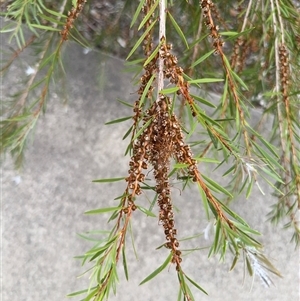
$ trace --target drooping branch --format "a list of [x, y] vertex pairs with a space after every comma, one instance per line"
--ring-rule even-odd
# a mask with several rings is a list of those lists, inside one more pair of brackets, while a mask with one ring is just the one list
[[[166, 11], [165, 0], [159, 0], [159, 41], [164, 44], [166, 37]], [[160, 48], [159, 52], [158, 65], [158, 77], [157, 82], [158, 80], [157, 89], [157, 101], [159, 101], [159, 94], [162, 89], [163, 89], [164, 85], [164, 75], [163, 71], [164, 67], [164, 63], [162, 55], [163, 49]]]

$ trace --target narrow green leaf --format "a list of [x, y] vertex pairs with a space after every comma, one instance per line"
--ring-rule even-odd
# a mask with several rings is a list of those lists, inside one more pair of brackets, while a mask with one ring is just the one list
[[251, 264], [249, 259], [247, 255], [246, 258], [246, 264], [248, 272], [250, 276], [253, 276], [253, 272]]
[[101, 208], [88, 211], [85, 212], [85, 214], [98, 214], [114, 211], [120, 210], [123, 208], [121, 207], [108, 207], [104, 208]]
[[122, 177], [118, 178], [107, 178], [94, 180], [91, 182], [100, 183], [105, 183], [114, 182], [121, 181], [125, 179], [125, 177]]
[[201, 79], [189, 80], [188, 83], [191, 84], [209, 83], [220, 82], [224, 81], [224, 79], [212, 78], [203, 78]]
[[[194, 79], [190, 77], [187, 75], [187, 74], [183, 73], [183, 76], [185, 80], [189, 82], [190, 81]], [[201, 86], [195, 83], [194, 85], [200, 89], [201, 89]]]
[[263, 263], [263, 267], [265, 268], [272, 273], [282, 278], [282, 277], [281, 273], [274, 267], [274, 265], [265, 257], [266, 256], [258, 251], [256, 251], [255, 254], [254, 254], [261, 264]]
[[67, 297], [73, 297], [78, 295], [83, 294], [90, 291], [90, 290], [94, 290], [99, 286], [96, 286], [91, 288], [78, 291], [68, 294]]
[[154, 50], [151, 55], [147, 58], [143, 65], [143, 67], [147, 66], [155, 57], [158, 53], [159, 51], [159, 49], [161, 45], [160, 43]]
[[209, 128], [207, 126], [207, 131], [215, 148], [216, 149], [218, 149], [218, 140], [213, 134]]
[[188, 300], [195, 301], [194, 297], [188, 285], [186, 284], [185, 279], [186, 275], [184, 274], [183, 273], [181, 269], [177, 272], [177, 273], [180, 286], [180, 290], [181, 289], [184, 296], [184, 300]]
[[211, 51], [205, 54], [193, 63], [190, 68], [193, 68], [205, 60], [215, 52], [215, 50], [211, 50]]
[[43, 18], [43, 19], [48, 21], [54, 24], [56, 23], [57, 24], [60, 26], [64, 25], [64, 22], [60, 21], [55, 18], [50, 17], [45, 15], [40, 15], [38, 16]]
[[235, 256], [229, 271], [232, 271], [234, 268], [238, 260], [239, 256], [238, 252]]
[[139, 102], [139, 107], [141, 107], [145, 100], [151, 85], [152, 85], [152, 83], [156, 76], [157, 75], [153, 74], [152, 75], [147, 84], [146, 87], [145, 87]]
[[127, 106], [131, 108], [133, 108], [133, 105], [127, 102], [125, 102], [125, 101], [118, 98], [117, 97], [117, 101], [125, 105], [126, 106]]
[[141, 285], [147, 282], [156, 276], [165, 269], [170, 262], [172, 257], [172, 253], [170, 253], [163, 264], [160, 266], [153, 272], [142, 281], [139, 285]]
[[219, 217], [216, 224], [215, 232], [215, 236], [213, 246], [214, 253], [216, 253], [219, 247], [219, 239], [221, 228], [221, 221]]
[[134, 25], [137, 19], [140, 14], [140, 12], [145, 2], [145, 0], [141, 0], [135, 12], [130, 25], [130, 28]]
[[[220, 127], [220, 124], [208, 116], [207, 116], [205, 112], [203, 112], [197, 108], [197, 111], [205, 121], [206, 124], [211, 124], [216, 126], [217, 128]], [[196, 105], [194, 106], [192, 107], [199, 107]]]
[[[261, 177], [274, 189], [281, 195], [283, 196], [285, 195], [284, 192], [283, 192], [270, 181], [269, 182], [269, 178], [268, 180], [264, 175], [260, 174], [260, 178]], [[256, 184], [260, 190], [261, 190], [261, 189], [258, 182], [256, 180]]]
[[194, 99], [203, 104], [213, 108], [216, 108], [216, 106], [211, 102], [207, 100], [206, 100], [203, 98], [199, 96], [192, 94], [190, 94]]
[[[247, 200], [250, 195], [253, 187], [253, 182], [254, 182], [253, 178], [251, 178], [251, 182], [249, 184], [247, 188], [246, 194], [246, 198]], [[246, 183], [248, 178], [245, 180]]]
[[174, 164], [173, 168], [178, 169], [186, 168], [190, 165], [189, 164], [183, 163], [178, 163]]
[[249, 226], [246, 221], [242, 218], [236, 213], [233, 211], [227, 206], [219, 200], [218, 201], [222, 206], [223, 210], [225, 211], [235, 219], [247, 227], [249, 227]]
[[217, 160], [212, 158], [202, 157], [194, 157], [195, 160], [199, 162], [214, 163], [218, 164], [221, 162]]
[[211, 179], [202, 174], [202, 177], [212, 186], [218, 191], [223, 193], [230, 197], [231, 198], [233, 198], [233, 196], [230, 192], [220, 185]]
[[1, 28], [3, 29], [0, 29], [0, 33], [6, 33], [13, 32], [17, 29], [14, 27], [10, 27], [15, 25], [16, 24], [12, 23], [7, 25]]
[[238, 223], [234, 221], [231, 222], [236, 226], [237, 229], [244, 231], [242, 232], [250, 233], [256, 235], [261, 235], [261, 233], [253, 229], [248, 226], [246, 226], [240, 223]]
[[132, 140], [134, 141], [135, 140], [142, 134], [147, 127], [151, 124], [152, 120], [153, 119], [149, 119], [143, 126], [135, 135]]
[[116, 123], [120, 123], [133, 118], [131, 117], [133, 116], [127, 116], [129, 117], [125, 117], [110, 121], [105, 123], [105, 125], [115, 124]]
[[249, 90], [247, 86], [243, 80], [233, 71], [232, 72], [233, 77], [237, 80], [235, 81], [239, 82], [245, 89], [246, 90], [248, 91]]
[[177, 301], [182, 301], [183, 297], [181, 288], [179, 286], [178, 298], [177, 296]]
[[168, 10], [168, 15], [172, 23], [172, 24], [177, 32], [178, 34], [181, 38], [185, 44], [187, 49], [189, 49], [189, 46], [184, 34], [179, 26], [176, 21], [170, 13]]
[[224, 84], [223, 93], [221, 99], [221, 105], [224, 106], [225, 104], [226, 99], [227, 101], [228, 95], [228, 79], [227, 76]]
[[[153, 202], [151, 202], [148, 210], [152, 212], [153, 209], [156, 203], [157, 199], [157, 195], [156, 193], [152, 201]], [[150, 188], [153, 189], [155, 188]]]
[[130, 218], [129, 225], [129, 230], [132, 244], [132, 248], [133, 248], [136, 259], [138, 260], [138, 256], [137, 251], [135, 246], [134, 237], [132, 229], [132, 225], [131, 220]]
[[242, 32], [237, 33], [234, 35], [226, 35], [229, 37], [225, 40], [232, 40], [238, 38], [240, 36], [245, 35], [253, 30], [255, 27], [251, 27], [253, 28], [250, 28]]
[[[140, 63], [144, 62], [145, 58], [141, 58], [139, 59], [138, 59], [130, 61], [127, 61], [123, 64], [127, 67], [132, 66], [136, 66], [136, 65], [140, 66]], [[139, 69], [142, 70], [142, 69], [143, 68]]]
[[88, 296], [83, 299], [83, 301], [88, 301], [95, 297], [96, 294], [99, 288], [99, 286], [98, 286], [93, 290], [92, 290]]
[[186, 279], [191, 283], [197, 288], [201, 291], [207, 295], [209, 294], [201, 287], [193, 280], [186, 275], [185, 274]]
[[202, 232], [198, 234], [197, 234], [187, 237], [185, 237], [179, 240], [180, 242], [184, 241], [191, 240], [198, 237], [203, 236], [203, 232]]
[[173, 87], [171, 88], [163, 89], [159, 92], [162, 94], [167, 95], [165, 94], [170, 94], [174, 93], [179, 90], [179, 87]]
[[[199, 39], [193, 40], [189, 46], [191, 47], [189, 48], [192, 48], [196, 46], [194, 45], [199, 45], [199, 44], [201, 41], [206, 39], [209, 35], [208, 32], [207, 34], [201, 35], [201, 37]], [[188, 50], [185, 50], [186, 53]]]
[[256, 248], [260, 248], [262, 247], [261, 243], [252, 237], [247, 233], [244, 231], [240, 229], [238, 229], [239, 233], [243, 235], [239, 235], [239, 239], [245, 243], [246, 245], [250, 245], [256, 247]]
[[64, 15], [53, 10], [48, 9], [46, 6], [43, 6], [43, 9], [48, 12], [48, 13], [57, 17], [60, 19], [65, 19], [68, 18]]
[[48, 31], [54, 31], [58, 32], [61, 30], [59, 29], [54, 27], [48, 26], [37, 24], [31, 24], [32, 27], [45, 30]]
[[110, 217], [108, 221], [108, 223], [113, 220], [117, 218], [119, 215], [119, 211], [114, 211]]
[[132, 125], [127, 131], [123, 137], [122, 136], [122, 140], [125, 140], [129, 135], [132, 131], [133, 127]]
[[131, 154], [132, 148], [132, 143], [129, 143], [124, 154], [125, 157], [128, 153]]
[[87, 253], [85, 254], [86, 256], [93, 255], [89, 260], [90, 262], [101, 256], [101, 254], [103, 254], [110, 246], [106, 244], [106, 245], [101, 248], [99, 248], [99, 250], [93, 254], [89, 254]]
[[230, 31], [226, 32], [221, 32], [218, 34], [225, 36], [234, 36], [238, 34], [238, 32], [235, 32]]
[[99, 253], [100, 255], [101, 251], [105, 250], [109, 247], [110, 247], [113, 242], [118, 238], [118, 235], [116, 235], [114, 236], [103, 246], [95, 249], [96, 248], [93, 248], [85, 253], [85, 257], [86, 256], [94, 255], [93, 257], [95, 257], [94, 253], [95, 254], [98, 254]]
[[76, 233], [80, 238], [90, 241], [95, 241], [99, 242], [99, 239], [97, 238], [93, 238], [89, 236], [78, 233]]
[[155, 217], [157, 216], [152, 212], [145, 208], [141, 206], [138, 206], [137, 204], [137, 208], [141, 211], [148, 216]]
[[206, 195], [204, 191], [198, 182], [199, 193], [200, 191], [201, 198], [206, 214], [207, 219], [209, 220], [210, 215], [209, 214], [209, 206], [208, 201]]
[[125, 242], [122, 248], [122, 254], [123, 264], [125, 276], [127, 281], [129, 280], [128, 271], [126, 258], [125, 249]]
[[[261, 158], [269, 163], [269, 168], [272, 168], [272, 165], [274, 165], [282, 170], [284, 170], [283, 166], [280, 164], [278, 160], [276, 160], [277, 154], [275, 158], [273, 157], [264, 150], [259, 144], [254, 141], [252, 141], [252, 143], [261, 155]], [[274, 172], [275, 174], [275, 171]]]
[[249, 126], [248, 128], [251, 130], [254, 135], [255, 133], [255, 135], [274, 156], [275, 158], [279, 158], [278, 152], [279, 153], [277, 148], [273, 145], [271, 144], [263, 138], [261, 134], [260, 134], [255, 131]]
[[146, 36], [151, 30], [156, 23], [157, 21], [155, 20], [146, 30], [136, 43], [128, 55], [126, 59], [127, 61], [139, 46], [145, 38]]
[[139, 31], [149, 19], [152, 15], [156, 8], [159, 2], [160, 1], [156, 0], [154, 4], [152, 6], [147, 14], [143, 19], [138, 28]]
[[22, 115], [17, 116], [2, 120], [1, 122], [0, 120], [0, 124], [3, 124], [16, 121], [22, 121], [32, 117], [32, 113], [25, 113]]

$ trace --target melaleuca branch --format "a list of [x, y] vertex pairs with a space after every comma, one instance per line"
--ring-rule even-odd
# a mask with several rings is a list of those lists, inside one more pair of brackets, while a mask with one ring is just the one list
[[[247, 186], [246, 199], [250, 196], [253, 182], [263, 192], [256, 179], [263, 171], [278, 182], [270, 184], [280, 196], [271, 216], [275, 221], [287, 214], [295, 231], [295, 241], [300, 242], [299, 219], [296, 214], [300, 203], [300, 184], [297, 133], [297, 115], [294, 110], [297, 105], [294, 97], [297, 92], [295, 62], [297, 58], [292, 50], [299, 41], [298, 36], [286, 34], [297, 32], [295, 22], [289, 22], [288, 17], [292, 10], [288, 2], [288, 10], [277, 0], [239, 2], [235, 14], [239, 21], [231, 26], [223, 17], [224, 13], [210, 0], [201, 0], [195, 11], [199, 11], [199, 25], [194, 31], [193, 41], [198, 41], [191, 55], [192, 64], [187, 73], [183, 61], [184, 54], [180, 52], [176, 39], [169, 38], [175, 30], [188, 49], [191, 38], [188, 33], [184, 33], [178, 24], [175, 1], [173, 7], [164, 0], [140, 0], [131, 25], [141, 18], [137, 32], [142, 31], [141, 36], [127, 56], [144, 54], [142, 70], [136, 98], [133, 104], [132, 125], [125, 135], [131, 138], [125, 155], [130, 155], [127, 175], [121, 179], [126, 186], [121, 196], [115, 199], [120, 203], [115, 207], [101, 208], [89, 213], [102, 213], [114, 211], [109, 220], [114, 226], [107, 236], [84, 254], [84, 261], [94, 262], [91, 272], [91, 287], [83, 292], [88, 294], [85, 300], [102, 300], [109, 297], [112, 289], [115, 293], [118, 280], [117, 268], [122, 258], [127, 279], [125, 251], [127, 234], [131, 232], [131, 222], [138, 210], [155, 215], [138, 204], [137, 199], [145, 193], [145, 186], [156, 194], [151, 205], [157, 204], [159, 225], [164, 237], [163, 246], [169, 254], [165, 262], [141, 283], [147, 282], [169, 265], [174, 266], [178, 277], [180, 293], [186, 300], [194, 300], [187, 281], [202, 291], [199, 285], [194, 283], [183, 270], [182, 263], [185, 253], [176, 219], [172, 191], [172, 175], [175, 171], [185, 176], [177, 178], [184, 181], [184, 185], [194, 182], [199, 188], [200, 194], [210, 224], [214, 229], [214, 239], [208, 255], [219, 253], [222, 260], [229, 250], [234, 256], [232, 270], [242, 253], [250, 275], [257, 274], [266, 286], [272, 283], [268, 271], [280, 277], [279, 272], [260, 251], [261, 245], [254, 237], [260, 233], [250, 227], [245, 221], [229, 208], [229, 202]], [[50, 26], [52, 31], [45, 41], [37, 59], [34, 72], [30, 76], [23, 93], [14, 104], [7, 119], [2, 122], [4, 133], [4, 146], [21, 154], [28, 134], [45, 108], [51, 78], [55, 76], [55, 66], [60, 63], [61, 48], [71, 36], [77, 20], [82, 12], [86, 1], [76, 0], [66, 17], [62, 15], [67, 1], [64, 1], [59, 14], [53, 13], [58, 19]], [[265, 94], [272, 94], [263, 115], [276, 112], [277, 116], [273, 133], [278, 134], [281, 146], [281, 156], [276, 155], [277, 150], [259, 134], [263, 118], [254, 129], [247, 123], [248, 106], [245, 100], [254, 95], [253, 90], [259, 81], [268, 88], [261, 90]], [[208, 63], [210, 74], [226, 73], [222, 98], [217, 105], [190, 92], [190, 86], [198, 81], [203, 89], [206, 78], [192, 79], [187, 76], [196, 73], [194, 67], [200, 63], [200, 73], [207, 73], [201, 65], [204, 60], [209, 60], [212, 53], [221, 58]], [[218, 167], [228, 160], [230, 165], [224, 176], [231, 175], [231, 181], [227, 186], [217, 183], [206, 175], [196, 162], [213, 152], [224, 157]], [[36, 81], [40, 66], [47, 66], [46, 75], [41, 82], [38, 99], [29, 106], [30, 110], [26, 111], [30, 90]], [[205, 139], [199, 156], [195, 157], [186, 137], [191, 137], [198, 125]], [[7, 69], [19, 54], [34, 43], [31, 39], [21, 44], [20, 27], [16, 27], [15, 36], [20, 47], [3, 68]], [[260, 77], [251, 82], [249, 91], [242, 78], [247, 78], [248, 67], [254, 65], [256, 69], [249, 69]], [[214, 119], [202, 109], [202, 104], [215, 108]], [[236, 38], [230, 50], [230, 38], [228, 45], [223, 35]], [[222, 81], [222, 77], [210, 79], [206, 83]], [[152, 178], [154, 185], [147, 185], [148, 175]], [[186, 112], [192, 126], [187, 129]], [[172, 26], [170, 31], [165, 30], [168, 21]], [[56, 47], [53, 52], [51, 46], [56, 37]], [[10, 14], [15, 13], [16, 3], [11, 8]], [[31, 28], [43, 29], [42, 25], [37, 24]], [[202, 22], [208, 29], [208, 34], [203, 31]], [[184, 0], [182, 5], [191, 6], [190, 2]], [[231, 50], [230, 63], [226, 57]], [[209, 43], [202, 42], [209, 35]], [[222, 33], [219, 26], [229, 31]], [[24, 8], [28, 5], [24, 2], [19, 4]], [[177, 113], [178, 98], [181, 106]], [[255, 56], [255, 62], [251, 62], [251, 56]], [[235, 24], [239, 29], [233, 32]]]
[[[276, 82], [275, 89], [277, 93], [277, 112], [282, 153], [281, 161], [285, 169], [283, 175], [286, 184], [283, 188], [285, 195], [279, 199], [279, 203], [284, 204], [284, 206], [277, 206], [275, 208], [289, 212], [291, 224], [294, 228], [295, 232], [293, 237], [297, 244], [300, 242], [300, 221], [297, 213], [300, 208], [300, 172], [299, 167], [300, 161], [298, 157], [293, 122], [293, 115], [290, 98], [290, 82], [293, 80], [290, 72], [293, 68], [290, 63], [289, 54], [285, 39], [285, 35], [284, 22], [280, 10], [279, 2], [271, 0], [271, 5], [273, 12], [272, 17], [272, 21], [275, 39], [274, 38], [275, 61], [276, 70], [275, 77]], [[293, 186], [287, 184], [295, 182]], [[297, 202], [297, 206], [293, 205]], [[281, 215], [278, 211], [277, 214]], [[291, 192], [291, 186], [293, 187]], [[296, 201], [293, 200], [294, 197]]]
[[243, 109], [240, 103], [240, 98], [238, 94], [236, 81], [233, 77], [231, 68], [227, 59], [223, 51], [224, 42], [221, 37], [219, 33], [219, 26], [214, 23], [213, 15], [215, 12], [215, 4], [210, 0], [202, 0], [200, 1], [204, 17], [205, 26], [206, 25], [210, 32], [210, 36], [213, 41], [213, 46], [215, 50], [215, 54], [219, 54], [221, 58], [223, 66], [229, 85], [229, 91], [232, 95], [238, 112], [242, 127], [242, 131], [244, 138], [247, 156], [251, 157], [250, 144], [249, 137], [248, 133], [246, 129], [246, 122]]
[[10, 66], [19, 55], [33, 43], [37, 37], [38, 36], [33, 35], [24, 43], [26, 44], [22, 45], [20, 49], [15, 50], [13, 54], [6, 64], [1, 68], [0, 73], [2, 73], [10, 67]]
[[[60, 55], [63, 39], [59, 42], [54, 52], [51, 53], [52, 43], [56, 36], [56, 32], [52, 30], [38, 55], [38, 59], [23, 90], [7, 112], [7, 118], [2, 121], [1, 128], [3, 134], [1, 144], [1, 152], [8, 150], [15, 156], [15, 163], [17, 167], [21, 166], [23, 159], [23, 152], [28, 137], [31, 131], [35, 126], [39, 117], [45, 108], [46, 99], [48, 95], [51, 78], [53, 77], [56, 63], [60, 60]], [[5, 65], [4, 69], [7, 69], [15, 58], [37, 40], [37, 36], [32, 36], [29, 40], [24, 43], [14, 55], [10, 61]], [[29, 105], [29, 96], [34, 86], [35, 89], [43, 83], [45, 84], [40, 89], [38, 99], [33, 102]], [[52, 23], [52, 28], [57, 29], [59, 20], [62, 18], [62, 13], [66, 5], [66, 0], [64, 0], [60, 8], [61, 17], [57, 16], [57, 23]], [[46, 69], [46, 65], [48, 68], [43, 80], [39, 81], [39, 85], [35, 86], [40, 69]], [[18, 42], [18, 34], [22, 35], [22, 29], [16, 27], [14, 34]], [[15, 7], [11, 7], [7, 14], [10, 15]], [[43, 4], [40, 10], [45, 9]], [[27, 11], [26, 6], [24, 6], [24, 11]], [[19, 17], [22, 18], [22, 13]], [[47, 64], [44, 63], [48, 60]], [[15, 130], [19, 128], [21, 130]]]

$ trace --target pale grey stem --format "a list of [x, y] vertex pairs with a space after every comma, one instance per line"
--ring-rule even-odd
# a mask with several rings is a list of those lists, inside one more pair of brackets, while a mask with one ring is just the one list
[[273, 27], [275, 39], [274, 45], [276, 73], [275, 72], [276, 80], [275, 89], [277, 96], [277, 110], [279, 125], [282, 149], [285, 150], [286, 148], [285, 142], [283, 135], [284, 131], [283, 126], [283, 117], [281, 111], [281, 103], [278, 95], [280, 94], [280, 65], [278, 45], [278, 24], [275, 13], [275, 6], [273, 0], [270, 1], [271, 5], [272, 12]]
[[[164, 39], [166, 38], [166, 0], [159, 0], [159, 40], [160, 42]], [[159, 99], [159, 94], [162, 89], [163, 89], [164, 85], [164, 73], [163, 75], [164, 64], [162, 56], [162, 51], [160, 48], [159, 52], [158, 65], [158, 73], [157, 92], [157, 102]]]
[[284, 37], [284, 26], [282, 16], [281, 17], [280, 5], [278, 1], [279, 0], [275, 0], [276, 2], [277, 10], [278, 18], [280, 26], [281, 42], [283, 44], [285, 44]]
[[245, 29], [249, 15], [252, 4], [252, 0], [250, 0], [248, 5], [247, 10], [245, 15], [243, 24], [241, 30], [242, 33]]

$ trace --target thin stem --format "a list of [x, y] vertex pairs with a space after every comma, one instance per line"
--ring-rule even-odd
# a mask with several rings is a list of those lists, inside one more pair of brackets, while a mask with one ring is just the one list
[[284, 27], [282, 17], [281, 18], [280, 6], [278, 2], [278, 0], [274, 0], [276, 1], [277, 11], [278, 21], [280, 25], [281, 35], [281, 43], [284, 44], [285, 44], [284, 35]]
[[[200, 48], [200, 43], [197, 43], [194, 48], [193, 54], [192, 55], [192, 59], [191, 61], [192, 63], [195, 62], [195, 61], [198, 56], [198, 55]], [[200, 16], [200, 18], [197, 33], [195, 37], [195, 40], [198, 40], [200, 37], [202, 29], [203, 15], [202, 13]], [[191, 69], [190, 68], [189, 76], [192, 76], [194, 69], [195, 68]]]
[[241, 31], [242, 33], [245, 29], [248, 19], [250, 11], [252, 4], [252, 0], [250, 0], [248, 5], [246, 13], [244, 19], [243, 25], [242, 26]]
[[[159, 41], [162, 42], [166, 37], [166, 0], [159, 0]], [[164, 67], [164, 60], [162, 56], [163, 50], [161, 47], [159, 51], [158, 66], [158, 74], [157, 93], [157, 102], [159, 99], [159, 94], [162, 89], [163, 89], [164, 85], [164, 75], [163, 71]]]

